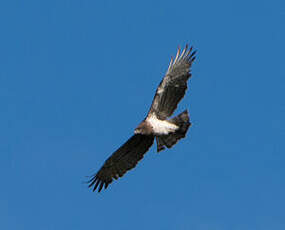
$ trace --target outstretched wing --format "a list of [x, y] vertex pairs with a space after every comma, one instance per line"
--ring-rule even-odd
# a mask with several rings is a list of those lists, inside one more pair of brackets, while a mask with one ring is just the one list
[[172, 58], [165, 76], [158, 87], [149, 112], [148, 115], [152, 115], [152, 114], [156, 115], [159, 119], [164, 120], [168, 117], [170, 117], [176, 108], [179, 102], [183, 97], [187, 88], [187, 81], [191, 76], [191, 65], [195, 59], [195, 55], [196, 51], [192, 52], [193, 48], [188, 49], [187, 44], [185, 48], [180, 54], [180, 47], [174, 60]]
[[94, 186], [93, 190], [94, 192], [97, 188], [99, 193], [103, 187], [107, 188], [108, 186], [113, 180], [123, 176], [127, 171], [135, 167], [138, 161], [142, 159], [144, 154], [146, 153], [153, 143], [154, 139], [154, 136], [148, 135], [135, 134], [123, 145], [106, 160], [104, 164], [101, 168], [91, 179], [88, 183], [90, 183], [89, 186], [90, 187]]

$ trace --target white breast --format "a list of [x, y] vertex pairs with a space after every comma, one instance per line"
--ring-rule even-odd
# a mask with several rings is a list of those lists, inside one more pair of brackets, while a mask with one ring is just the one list
[[155, 134], [162, 135], [166, 135], [172, 132], [173, 132], [179, 128], [179, 127], [174, 124], [171, 123], [166, 120], [160, 120], [155, 116], [154, 115], [149, 117], [146, 120], [152, 127]]

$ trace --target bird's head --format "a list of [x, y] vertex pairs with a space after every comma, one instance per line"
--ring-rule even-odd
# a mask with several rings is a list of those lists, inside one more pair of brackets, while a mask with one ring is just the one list
[[135, 130], [134, 133], [137, 134], [148, 135], [152, 134], [152, 129], [148, 123], [144, 121], [142, 122], [141, 122]]
[[134, 131], [135, 134], [141, 134], [142, 132], [143, 131], [139, 128], [136, 128]]

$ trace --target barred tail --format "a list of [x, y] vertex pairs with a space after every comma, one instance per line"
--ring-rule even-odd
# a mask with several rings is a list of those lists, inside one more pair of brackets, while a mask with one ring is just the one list
[[180, 127], [173, 133], [167, 135], [159, 136], [156, 137], [157, 145], [157, 152], [161, 151], [166, 148], [164, 147], [170, 148], [177, 143], [179, 139], [184, 138], [188, 130], [188, 129], [191, 125], [189, 118], [188, 112], [186, 109], [185, 111], [173, 118], [169, 120], [172, 123]]

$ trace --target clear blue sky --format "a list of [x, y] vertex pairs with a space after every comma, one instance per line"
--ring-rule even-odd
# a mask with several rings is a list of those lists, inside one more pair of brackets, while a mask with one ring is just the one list
[[[284, 0], [240, 1], [219, 0], [183, 1], [107, 1], [76, 0], [22, 1], [9, 0], [0, 2], [0, 152], [0, 172], [1, 178], [0, 201], [0, 229], [35, 230], [89, 229], [140, 230], [144, 229], [243, 230], [285, 230], [285, 146], [284, 142], [285, 132], [285, 29], [285, 4]], [[135, 127], [145, 116], [151, 103], [155, 90], [166, 70], [171, 56], [175, 55], [178, 45], [193, 44], [198, 51], [189, 90], [176, 113], [189, 109], [193, 124], [187, 136], [172, 149], [156, 154], [156, 146], [152, 148], [136, 168], [100, 194], [91, 192], [83, 182], [85, 177], [97, 171], [107, 157], [132, 135]]]

